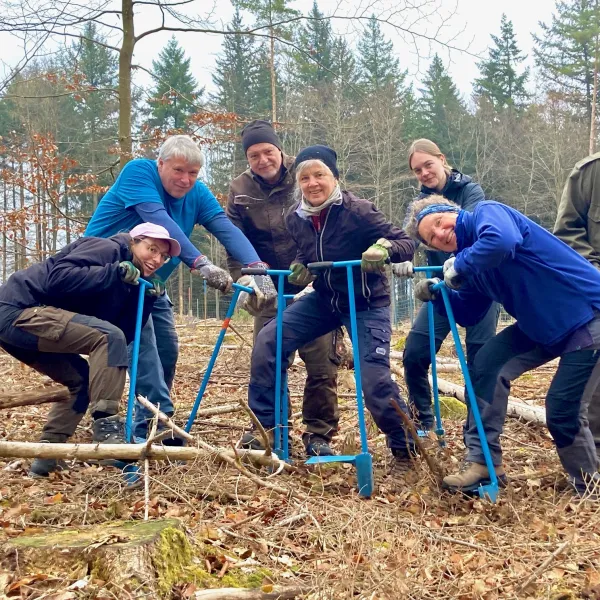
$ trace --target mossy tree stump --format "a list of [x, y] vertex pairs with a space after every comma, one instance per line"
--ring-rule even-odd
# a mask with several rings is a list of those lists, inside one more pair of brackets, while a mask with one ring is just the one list
[[77, 579], [90, 575], [92, 579], [106, 582], [105, 587], [114, 591], [120, 598], [169, 598], [174, 584], [183, 581], [197, 581], [209, 575], [193, 564], [194, 553], [178, 519], [137, 522], [119, 522], [78, 530], [67, 530], [56, 533], [20, 537], [7, 542], [0, 550], [0, 564], [3, 569], [13, 572], [18, 579], [40, 573], [59, 579]]

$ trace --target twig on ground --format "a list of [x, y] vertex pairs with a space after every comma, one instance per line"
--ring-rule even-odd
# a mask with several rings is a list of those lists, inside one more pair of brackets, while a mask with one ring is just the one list
[[265, 449], [265, 455], [270, 456], [272, 451], [268, 436], [264, 428], [254, 413], [250, 408], [246, 402], [240, 397], [239, 402], [242, 408], [248, 415], [259, 432], [261, 437], [263, 441], [263, 445]]
[[545, 570], [560, 554], [564, 552], [573, 541], [573, 537], [572, 537], [560, 545], [547, 559], [542, 562], [522, 584], [517, 587], [517, 592], [520, 592], [527, 588], [527, 586], [531, 584], [539, 574]]

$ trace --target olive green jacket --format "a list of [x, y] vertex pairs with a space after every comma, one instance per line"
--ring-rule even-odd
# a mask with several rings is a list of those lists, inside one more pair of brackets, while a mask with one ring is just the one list
[[589, 261], [600, 270], [600, 152], [578, 162], [569, 176], [563, 191], [554, 228], [554, 234], [561, 239]]

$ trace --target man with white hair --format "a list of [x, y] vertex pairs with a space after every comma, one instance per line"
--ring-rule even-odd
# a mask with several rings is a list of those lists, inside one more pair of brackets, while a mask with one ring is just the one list
[[[246, 237], [229, 219], [208, 187], [197, 179], [204, 162], [203, 154], [197, 144], [188, 136], [176, 135], [168, 138], [161, 146], [157, 160], [143, 159], [132, 160], [125, 166], [114, 184], [102, 198], [85, 231], [85, 236], [108, 237], [144, 222], [148, 222], [163, 226], [181, 246], [181, 254], [158, 270], [157, 275], [165, 281], [182, 261], [192, 272], [204, 278], [208, 285], [225, 293], [231, 290], [232, 280], [228, 272], [215, 265], [192, 244], [190, 237], [195, 225], [201, 225], [221, 242], [228, 252], [244, 265], [254, 267], [266, 267]], [[173, 415], [174, 409], [170, 396], [178, 355], [178, 342], [171, 303], [166, 295], [155, 302], [151, 316], [142, 331], [136, 389], [136, 393], [146, 397], [168, 415]], [[267, 276], [254, 276], [256, 294], [246, 297], [246, 302], [253, 302], [259, 306], [275, 302], [276, 293], [272, 280]], [[137, 405], [134, 421], [134, 437], [146, 438], [148, 422], [153, 413]]]

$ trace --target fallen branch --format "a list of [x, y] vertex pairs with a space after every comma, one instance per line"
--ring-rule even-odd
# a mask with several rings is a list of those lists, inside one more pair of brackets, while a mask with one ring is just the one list
[[197, 591], [192, 598], [195, 600], [286, 600], [293, 599], [307, 593], [309, 589], [296, 587], [297, 588], [283, 588], [277, 589], [273, 588], [272, 591], [263, 591], [262, 589], [242, 588], [224, 588], [218, 589]]
[[[527, 405], [515, 397], [509, 396], [507, 413], [509, 416], [521, 418], [526, 421], [546, 425], [545, 409], [541, 407]], [[438, 378], [438, 389], [443, 394], [455, 397], [466, 405], [466, 401], [463, 386], [455, 384], [446, 380]], [[430, 384], [432, 385], [432, 379], [429, 375]]]
[[69, 390], [63, 386], [53, 386], [46, 389], [32, 392], [24, 392], [5, 394], [0, 394], [0, 409], [4, 409], [23, 406], [43, 404], [43, 403], [62, 402], [67, 401], [71, 396]]

